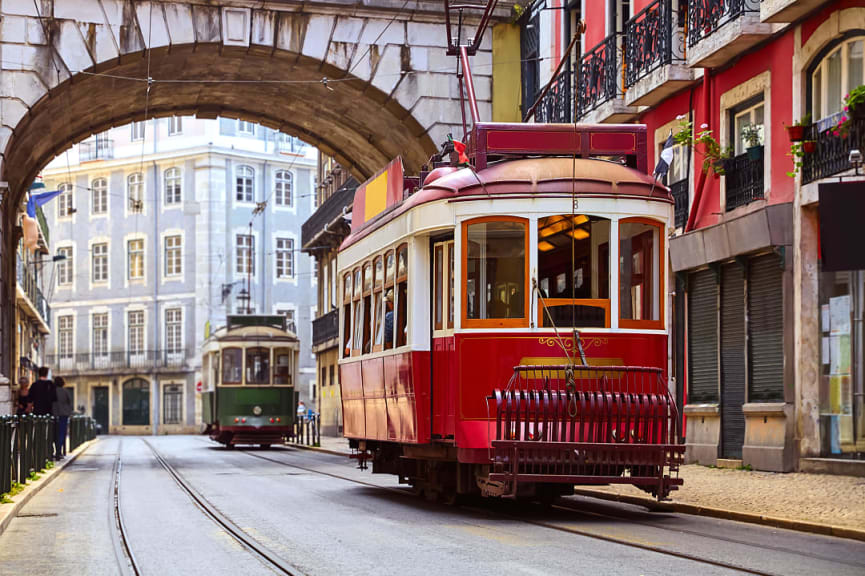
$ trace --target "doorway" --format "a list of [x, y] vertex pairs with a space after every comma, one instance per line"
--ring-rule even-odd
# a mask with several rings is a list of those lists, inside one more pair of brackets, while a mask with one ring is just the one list
[[93, 388], [93, 396], [92, 415], [100, 427], [102, 433], [107, 434], [109, 431], [109, 388], [106, 386], [97, 386]]

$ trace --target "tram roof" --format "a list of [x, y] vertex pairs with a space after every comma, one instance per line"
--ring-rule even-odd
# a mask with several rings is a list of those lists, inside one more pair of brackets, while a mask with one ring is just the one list
[[350, 234], [342, 244], [342, 248], [347, 247], [403, 213], [418, 205], [439, 200], [473, 196], [509, 198], [571, 194], [575, 191], [578, 198], [595, 197], [627, 197], [671, 203], [673, 199], [667, 187], [654, 181], [653, 177], [613, 161], [598, 158], [538, 157], [502, 161], [489, 165], [483, 170], [475, 171], [469, 168], [458, 169], [433, 181], [399, 203], [395, 204]]
[[282, 342], [297, 342], [298, 338], [295, 334], [289, 331], [280, 329], [270, 326], [243, 326], [230, 329], [222, 327], [215, 331], [211, 339], [220, 342], [243, 341]]

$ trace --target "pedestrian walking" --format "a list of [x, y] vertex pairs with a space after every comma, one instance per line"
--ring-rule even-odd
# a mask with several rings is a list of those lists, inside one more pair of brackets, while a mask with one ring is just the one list
[[43, 366], [38, 369], [38, 378], [31, 387], [29, 395], [33, 404], [33, 412], [38, 415], [51, 415], [53, 403], [56, 399], [56, 389], [53, 381], [48, 379], [49, 369]]
[[54, 460], [60, 460], [65, 456], [66, 450], [66, 437], [67, 433], [69, 416], [73, 415], [73, 406], [71, 394], [65, 387], [65, 380], [59, 376], [54, 379], [56, 399], [52, 407], [52, 413], [57, 420], [55, 440], [55, 449]]
[[30, 395], [30, 382], [28, 377], [21, 377], [19, 380], [19, 388], [16, 411], [16, 415], [20, 416], [29, 413], [33, 412], [33, 404]]

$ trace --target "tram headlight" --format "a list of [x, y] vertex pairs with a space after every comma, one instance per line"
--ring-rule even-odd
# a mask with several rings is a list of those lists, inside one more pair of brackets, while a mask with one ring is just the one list
[[262, 408], [259, 406], [255, 406], [253, 409], [253, 414], [256, 416], [260, 416], [262, 412]]

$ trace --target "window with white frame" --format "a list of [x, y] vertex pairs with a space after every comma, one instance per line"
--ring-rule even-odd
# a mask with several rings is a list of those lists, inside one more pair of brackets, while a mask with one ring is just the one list
[[72, 193], [73, 185], [69, 183], [63, 183], [58, 186], [58, 190], [61, 192], [58, 197], [58, 216], [59, 218], [71, 216], [74, 212], [72, 201]]
[[182, 199], [182, 193], [181, 172], [179, 168], [170, 168], [165, 170], [164, 177], [165, 205], [172, 205], [179, 204]]
[[164, 245], [164, 255], [165, 269], [164, 274], [168, 277], [178, 276], [182, 274], [182, 237], [178, 235], [165, 236]]
[[131, 141], [137, 141], [145, 139], [145, 121], [139, 121], [131, 123]]
[[182, 338], [182, 308], [170, 308], [165, 310], [165, 348], [168, 353], [176, 353], [181, 352], [183, 347]]
[[242, 120], [237, 120], [237, 133], [242, 134], [254, 135], [255, 131], [255, 125], [254, 123]]
[[103, 214], [107, 213], [108, 205], [108, 193], [107, 178], [96, 178], [91, 183], [91, 196], [92, 200], [91, 209], [91, 214]]
[[127, 316], [128, 346], [128, 350], [130, 354], [137, 355], [143, 353], [145, 344], [144, 337], [144, 310], [135, 310], [133, 311], [128, 311]]
[[128, 277], [131, 280], [138, 280], [144, 278], [144, 239], [131, 239], [127, 243]]
[[182, 409], [183, 389], [181, 384], [166, 384], [163, 389], [163, 423], [168, 425], [173, 424], [182, 424]]
[[278, 308], [275, 314], [285, 316], [286, 320], [286, 328], [292, 332], [296, 332], [295, 313], [295, 309], [285, 308]]
[[74, 271], [73, 250], [71, 246], [67, 246], [65, 247], [59, 247], [56, 252], [57, 256], [63, 256], [66, 258], [57, 261], [56, 268], [57, 284], [63, 286], [68, 286], [72, 284]]
[[255, 274], [254, 255], [254, 235], [238, 234], [236, 237], [236, 253], [237, 257], [236, 268], [236, 272], [240, 274]]
[[91, 246], [91, 256], [92, 260], [91, 264], [92, 278], [93, 282], [108, 282], [108, 243], [98, 243]]
[[236, 174], [236, 200], [239, 202], [253, 202], [254, 178], [254, 170], [248, 166], [238, 166]]
[[60, 358], [65, 359], [72, 358], [74, 353], [74, 317], [71, 315], [63, 315], [58, 318], [58, 349]]
[[293, 178], [292, 173], [286, 170], [280, 170], [276, 172], [274, 182], [274, 192], [275, 202], [277, 206], [291, 207], [293, 204], [293, 189], [292, 191]]
[[99, 357], [107, 356], [109, 351], [108, 328], [108, 313], [94, 313], [91, 318], [92, 328], [92, 347], [93, 355]]
[[292, 278], [294, 275], [294, 240], [291, 238], [276, 238], [276, 251], [275, 255], [276, 259], [276, 274], [277, 278]]
[[169, 119], [169, 126], [168, 130], [169, 136], [178, 135], [182, 133], [182, 117], [174, 116]]
[[811, 73], [811, 111], [814, 122], [843, 111], [843, 97], [853, 89], [863, 84], [865, 80], [865, 57], [863, 57], [863, 47], [865, 47], [865, 37], [859, 36], [845, 40], [833, 48], [818, 64]]
[[762, 94], [754, 100], [749, 101], [731, 110], [733, 135], [735, 135], [734, 152], [736, 156], [743, 154], [750, 147], [764, 145], [764, 106]]
[[129, 175], [127, 179], [127, 186], [128, 208], [129, 212], [134, 213], [143, 212], [143, 177], [142, 173], [138, 172]]

